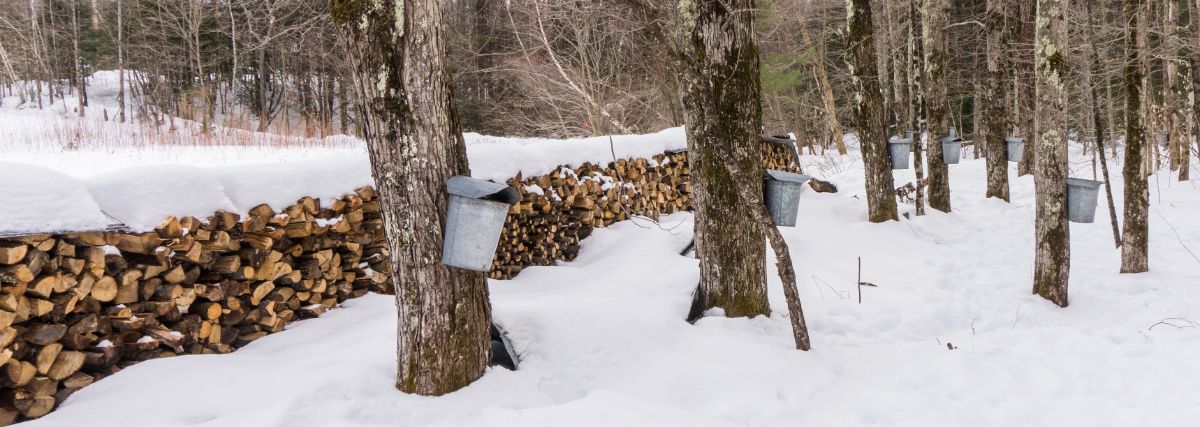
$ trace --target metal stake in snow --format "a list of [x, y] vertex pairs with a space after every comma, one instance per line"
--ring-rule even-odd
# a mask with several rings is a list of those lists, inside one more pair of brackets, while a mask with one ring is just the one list
[[858, 278], [857, 282], [858, 298], [858, 303], [861, 304], [862, 302], [862, 287], [865, 286], [874, 287], [878, 287], [874, 283], [866, 282], [862, 281], [861, 273], [862, 267], [861, 257], [858, 257]]

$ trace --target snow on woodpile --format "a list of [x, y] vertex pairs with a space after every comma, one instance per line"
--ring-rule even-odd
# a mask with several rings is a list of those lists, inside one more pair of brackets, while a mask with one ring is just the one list
[[473, 177], [501, 182], [520, 173], [525, 177], [547, 174], [561, 166], [575, 168], [585, 163], [608, 164], [614, 160], [614, 151], [617, 159], [649, 158], [666, 151], [686, 148], [686, 139], [683, 127], [677, 127], [650, 134], [638, 135], [616, 135], [611, 137], [607, 136], [573, 139], [554, 139], [495, 137], [471, 133], [466, 133], [467, 151]]
[[369, 162], [365, 156], [348, 156], [329, 159], [270, 164], [242, 165], [214, 168], [226, 195], [239, 212], [245, 212], [257, 205], [265, 203], [278, 211], [294, 203], [297, 199], [307, 196], [327, 201], [344, 196], [358, 188], [374, 185]]
[[0, 235], [7, 235], [66, 230], [104, 230], [112, 221], [106, 217], [81, 181], [50, 169], [12, 162], [0, 162], [0, 206]]
[[[261, 149], [253, 147], [183, 147], [159, 146], [125, 150], [54, 152], [15, 152], [7, 157], [27, 164], [10, 167], [3, 173], [34, 177], [54, 176], [74, 184], [45, 186], [36, 191], [12, 178], [0, 184], [0, 194], [5, 202], [0, 220], [5, 231], [36, 232], [73, 230], [81, 226], [96, 228], [94, 223], [79, 222], [82, 211], [75, 209], [69, 215], [61, 204], [71, 201], [93, 205], [138, 231], [149, 231], [168, 216], [194, 216], [203, 218], [220, 209], [243, 214], [263, 202], [278, 210], [305, 196], [326, 200], [340, 197], [361, 187], [374, 185], [369, 160], [361, 140], [341, 135], [340, 144], [358, 144], [358, 149], [327, 150], [324, 157], [314, 159], [305, 147]], [[572, 169], [587, 163], [605, 165], [617, 159], [649, 159], [662, 152], [686, 148], [684, 128], [671, 128], [653, 134], [614, 136], [597, 137], [563, 140], [531, 138], [497, 137], [466, 133], [467, 149], [473, 177], [500, 182], [519, 175], [526, 177], [544, 175], [564, 166]], [[51, 200], [58, 204], [47, 204], [29, 195]], [[18, 200], [15, 192], [28, 193]], [[6, 203], [24, 199], [28, 203]], [[75, 157], [88, 157], [86, 162]]]
[[220, 180], [211, 168], [172, 165], [168, 166], [144, 166], [128, 168], [91, 177], [86, 180], [88, 189], [98, 204], [104, 207], [106, 212], [135, 230], [149, 230], [159, 225], [168, 216], [192, 216], [204, 218], [219, 210], [238, 212], [226, 194]]

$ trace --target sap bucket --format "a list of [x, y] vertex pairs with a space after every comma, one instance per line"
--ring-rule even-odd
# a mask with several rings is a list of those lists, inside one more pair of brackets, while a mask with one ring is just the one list
[[957, 136], [956, 128], [950, 126], [949, 131], [949, 135], [940, 140], [942, 147], [942, 156], [945, 164], [958, 164], [961, 158], [962, 138]]
[[795, 226], [798, 210], [799, 197], [811, 177], [805, 175], [769, 169], [764, 173], [764, 201], [774, 223], [778, 226], [786, 226], [791, 227]]
[[1024, 144], [1024, 139], [1019, 137], [1005, 137], [1005, 140], [1007, 152], [1007, 160], [1011, 162], [1018, 162], [1022, 159]]
[[478, 271], [488, 271], [492, 263], [502, 229], [510, 206], [519, 200], [519, 195], [516, 190], [506, 185], [471, 178], [464, 176], [453, 176], [445, 183], [449, 196], [445, 228], [442, 261], [444, 265]]
[[1091, 180], [1074, 178], [1067, 178], [1067, 210], [1069, 221], [1080, 223], [1092, 223], [1094, 220], [1098, 197], [1098, 190], [1103, 182]]
[[909, 169], [909, 158], [911, 151], [912, 137], [902, 139], [895, 137], [889, 138], [888, 149], [892, 169]]

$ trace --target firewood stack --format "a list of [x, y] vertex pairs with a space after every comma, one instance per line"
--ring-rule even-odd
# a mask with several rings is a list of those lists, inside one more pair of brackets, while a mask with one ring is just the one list
[[[496, 279], [510, 279], [528, 266], [550, 265], [559, 260], [573, 260], [578, 253], [580, 240], [590, 235], [592, 229], [628, 219], [632, 215], [655, 219], [662, 215], [690, 209], [691, 193], [686, 152], [661, 153], [650, 159], [619, 160], [604, 167], [588, 162], [575, 169], [561, 167], [547, 175], [525, 178], [519, 175], [508, 180], [508, 184], [518, 190], [523, 198], [510, 209], [489, 277]], [[784, 146], [764, 143], [764, 167], [799, 172], [792, 153]]]
[[[390, 264], [378, 199], [373, 188], [365, 187], [325, 205], [309, 196], [279, 212], [264, 204], [251, 209], [245, 217], [221, 211], [204, 220], [192, 217], [168, 218], [152, 232], [138, 234], [95, 232], [55, 235], [38, 235], [0, 239], [0, 425], [45, 415], [75, 391], [132, 364], [151, 359], [186, 354], [228, 353], [270, 333], [281, 332], [289, 322], [318, 316], [347, 299], [371, 292], [394, 293], [389, 280]], [[576, 258], [580, 241], [595, 229], [636, 216], [652, 218], [690, 208], [691, 196], [686, 152], [667, 152], [649, 159], [619, 160], [604, 167], [589, 163], [573, 169], [563, 167], [547, 175], [525, 178], [518, 176], [508, 181], [523, 197], [513, 205], [503, 230], [490, 278], [510, 279], [526, 267]], [[799, 171], [785, 147], [767, 144], [763, 157], [767, 168]]]
[[204, 221], [193, 217], [169, 218], [154, 231], [142, 234], [90, 233], [27, 236], [0, 240], [0, 378], [0, 425], [45, 415], [74, 391], [139, 361], [182, 354], [226, 353], [266, 335], [281, 331], [291, 321], [318, 316], [346, 299], [361, 296], [370, 291], [390, 293], [388, 251], [383, 237], [379, 203], [372, 188], [364, 188], [326, 205], [307, 197], [278, 213], [265, 204], [250, 210], [246, 218], [220, 211]]

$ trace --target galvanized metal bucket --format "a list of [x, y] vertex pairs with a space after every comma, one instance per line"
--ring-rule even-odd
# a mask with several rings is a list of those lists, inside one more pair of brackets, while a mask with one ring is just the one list
[[1018, 162], [1022, 159], [1024, 144], [1024, 139], [1019, 137], [1005, 137], [1005, 141], [1007, 150], [1007, 160], [1011, 162]]
[[949, 131], [949, 135], [941, 139], [940, 142], [942, 145], [942, 156], [945, 164], [958, 164], [961, 158], [962, 138], [957, 136], [956, 128], [950, 126]]
[[442, 261], [444, 265], [477, 271], [488, 271], [491, 266], [501, 232], [510, 206], [518, 201], [520, 197], [516, 190], [506, 185], [462, 176], [453, 176], [446, 183], [446, 188], [449, 194], [448, 207], [443, 239]]
[[912, 141], [911, 137], [902, 139], [893, 136], [889, 141], [888, 146], [889, 155], [892, 169], [909, 169], [909, 159], [911, 151], [911, 145]]
[[810, 178], [806, 175], [768, 169], [764, 174], [764, 201], [774, 223], [778, 226], [794, 227], [797, 219], [799, 198]]
[[1091, 180], [1074, 178], [1069, 178], [1066, 180], [1067, 188], [1067, 210], [1069, 221], [1080, 223], [1093, 223], [1097, 204], [1099, 188], [1103, 182]]

